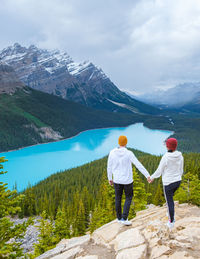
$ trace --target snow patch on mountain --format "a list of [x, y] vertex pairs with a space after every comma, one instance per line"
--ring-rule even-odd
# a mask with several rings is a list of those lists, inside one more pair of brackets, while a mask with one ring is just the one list
[[[63, 68], [67, 71], [73, 76], [77, 76], [89, 69], [95, 69], [104, 79], [108, 77], [103, 73], [102, 69], [98, 68], [98, 67], [93, 65], [90, 61], [85, 61], [81, 63], [74, 62], [70, 56], [65, 52], [61, 52], [58, 50], [46, 50], [40, 49], [33, 45], [28, 48], [22, 47], [17, 43], [13, 45], [15, 46], [11, 46], [2, 50], [0, 54], [0, 61], [1, 61], [9, 65], [14, 65], [24, 59], [28, 59], [29, 62], [25, 62], [24, 68], [25, 67], [26, 71], [31, 71], [27, 68], [33, 68], [30, 70], [41, 68], [41, 67], [45, 70], [50, 74], [52, 74], [59, 69]], [[95, 73], [92, 70], [89, 80], [91, 80]], [[28, 77], [28, 75], [22, 78], [24, 79]]]
[[142, 113], [138, 111], [135, 107], [122, 103], [117, 102], [109, 99], [107, 99], [107, 100], [116, 105], [126, 109], [134, 113], [141, 114], [142, 114]]
[[92, 62], [86, 61], [82, 63], [80, 63], [72, 62], [67, 65], [69, 73], [72, 75], [77, 75], [83, 72], [87, 69], [88, 69], [88, 68], [91, 63]]

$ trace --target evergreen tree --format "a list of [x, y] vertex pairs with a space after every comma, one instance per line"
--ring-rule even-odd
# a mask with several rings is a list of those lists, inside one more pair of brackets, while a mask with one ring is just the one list
[[91, 233], [93, 233], [95, 229], [99, 228], [100, 227], [104, 224], [102, 221], [102, 215], [100, 214], [103, 208], [101, 208], [100, 204], [97, 204], [95, 207], [94, 212], [93, 210], [91, 221], [89, 226], [90, 232]]
[[107, 223], [116, 218], [115, 207], [115, 194], [114, 187], [109, 185], [108, 182], [106, 175], [105, 171], [102, 180], [102, 184], [101, 184], [99, 193], [97, 199], [98, 201], [92, 214], [92, 216], [90, 226], [90, 232], [92, 232], [99, 227]]
[[81, 201], [80, 199], [78, 212], [76, 220], [76, 225], [75, 230], [76, 228], [75, 235], [75, 236], [84, 235], [86, 231], [86, 227], [85, 212], [84, 206], [82, 200]]
[[195, 204], [199, 206], [200, 206], [200, 181], [197, 175], [190, 172], [186, 173], [188, 174], [185, 174], [182, 182], [180, 186], [175, 195], [175, 199], [179, 200], [180, 203], [188, 202], [189, 203]]
[[41, 216], [42, 216], [39, 227], [38, 227], [40, 232], [39, 235], [39, 243], [36, 243], [35, 246], [34, 257], [38, 256], [46, 251], [51, 249], [55, 247], [57, 241], [54, 235], [54, 232], [53, 221], [48, 219], [47, 217], [47, 213], [44, 211]]
[[70, 214], [70, 218], [73, 220], [71, 220], [72, 224], [72, 234], [73, 236], [77, 236], [77, 223], [79, 208], [79, 204], [81, 197], [80, 199], [80, 194], [77, 192], [76, 192], [73, 197], [73, 202], [70, 206], [70, 211], [69, 209]]
[[153, 203], [158, 206], [158, 205], [162, 206], [165, 202], [164, 194], [163, 192], [163, 188], [161, 186], [161, 182], [159, 178], [158, 184], [156, 188], [156, 192], [154, 197], [153, 198]]
[[70, 225], [65, 212], [64, 208], [60, 209], [60, 207], [57, 212], [56, 218], [55, 220], [54, 233], [56, 238], [56, 242], [58, 242], [63, 238], [70, 238]]
[[92, 199], [90, 195], [86, 186], [84, 186], [83, 191], [81, 196], [82, 198], [85, 214], [85, 226], [87, 229], [89, 224], [90, 218], [89, 218], [90, 216], [90, 212], [92, 208], [93, 204]]
[[25, 196], [21, 204], [21, 210], [20, 214], [19, 214], [22, 219], [25, 216], [32, 216], [36, 214], [35, 196], [35, 195], [31, 186], [29, 186], [25, 191], [25, 193], [24, 191]]
[[47, 193], [45, 192], [43, 197], [40, 198], [42, 198], [42, 202], [41, 206], [43, 210], [44, 211], [50, 216], [51, 215], [52, 216], [51, 212], [53, 213], [54, 213], [54, 211], [52, 212], [51, 209], [50, 202], [51, 204], [51, 199], [49, 200], [47, 196]]
[[137, 211], [145, 209], [147, 202], [148, 194], [147, 194], [145, 189], [145, 185], [142, 180], [139, 176], [134, 167], [133, 170], [133, 203], [130, 208], [129, 216], [130, 218], [134, 216]]
[[[17, 190], [11, 191], [7, 189], [7, 184], [0, 182], [0, 255], [4, 258], [17, 258], [23, 255], [22, 250], [20, 247], [21, 243], [17, 241], [17, 239], [22, 237], [27, 227], [31, 222], [30, 220], [26, 223], [14, 225], [14, 223], [10, 220], [9, 216], [15, 215], [17, 213], [21, 210], [19, 205], [22, 200], [25, 197], [22, 195], [17, 196]], [[4, 158], [0, 157], [0, 170], [2, 170], [3, 168], [3, 164], [6, 160]], [[5, 173], [7, 172], [1, 171], [0, 171], [0, 175]], [[14, 240], [10, 242], [7, 242], [11, 240]]]

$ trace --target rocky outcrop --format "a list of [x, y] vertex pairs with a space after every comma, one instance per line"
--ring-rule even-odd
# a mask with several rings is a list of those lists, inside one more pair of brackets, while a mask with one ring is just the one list
[[31, 128], [35, 130], [35, 132], [37, 132], [44, 141], [51, 140], [51, 141], [54, 140], [56, 141], [62, 139], [63, 137], [60, 133], [55, 131], [50, 127], [44, 127], [38, 128], [33, 124], [28, 124], [30, 125], [26, 125], [23, 127], [30, 128]]
[[14, 93], [17, 89], [25, 87], [24, 86], [24, 84], [20, 81], [12, 67], [4, 64], [0, 63], [0, 94], [5, 93], [10, 94]]
[[48, 139], [55, 140], [59, 140], [63, 138], [63, 136], [61, 136], [59, 132], [55, 132], [51, 127], [41, 127], [39, 131], [40, 131], [40, 136], [41, 136], [43, 140], [50, 140]]
[[136, 217], [131, 220], [133, 225], [128, 227], [122, 225], [115, 220], [107, 224], [96, 230], [93, 234], [61, 241], [55, 248], [38, 257], [38, 259], [44, 259], [48, 258], [61, 259], [77, 258], [82, 259], [110, 259], [114, 258], [119, 259], [168, 259], [185, 259], [200, 258], [200, 208], [186, 204], [180, 204], [176, 203], [176, 221], [174, 229], [169, 230], [165, 224], [167, 221], [165, 206], [161, 207], [151, 206], [146, 210], [138, 212]]
[[[31, 224], [28, 226], [24, 235], [22, 238], [16, 239], [18, 240], [16, 241], [21, 243], [21, 247], [23, 250], [24, 254], [28, 252], [33, 253], [34, 249], [34, 244], [38, 243], [39, 228], [38, 230], [38, 228], [40, 224], [39, 220], [42, 218], [38, 216], [33, 219], [33, 224]], [[12, 219], [10, 220], [14, 222], [14, 225], [22, 224], [25, 222], [27, 222], [28, 218], [18, 219], [14, 218], [10, 218]]]

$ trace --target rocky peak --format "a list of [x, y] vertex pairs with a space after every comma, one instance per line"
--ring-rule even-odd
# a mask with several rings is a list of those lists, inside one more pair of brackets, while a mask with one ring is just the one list
[[0, 61], [12, 66], [15, 70], [21, 80], [27, 85], [31, 87], [48, 93], [52, 93], [66, 99], [88, 104], [88, 99], [93, 100], [96, 94], [100, 94], [103, 92], [109, 91], [110, 88], [104, 89], [103, 80], [109, 80], [102, 70], [89, 61], [85, 61], [81, 63], [74, 62], [70, 56], [65, 52], [57, 50], [49, 50], [37, 48], [36, 46], [32, 45], [27, 48], [15, 43], [14, 45], [7, 48], [0, 52]]
[[38, 51], [38, 48], [34, 45], [33, 44], [29, 46], [28, 50], [33, 51]]
[[7, 59], [12, 58], [12, 59], [21, 57], [26, 52], [26, 48], [21, 46], [20, 44], [16, 43], [12, 46], [10, 46], [2, 50], [0, 56], [0, 61], [4, 61], [4, 63]]
[[11, 94], [15, 92], [17, 89], [25, 87], [24, 86], [24, 84], [20, 81], [15, 72], [13, 68], [12, 67], [2, 63], [0, 63], [0, 94], [5, 93]]
[[186, 204], [178, 204], [176, 201], [176, 222], [173, 230], [169, 230], [165, 224], [167, 221], [166, 213], [167, 209], [165, 206], [159, 207], [152, 205], [146, 210], [138, 212], [136, 217], [131, 220], [132, 226], [128, 227], [120, 224], [115, 220], [105, 225], [98, 229], [91, 235], [62, 240], [54, 249], [48, 251], [37, 258], [40, 259], [52, 258], [57, 259], [67, 259], [71, 258], [84, 259], [149, 259], [186, 259], [199, 258], [200, 252], [200, 208]]
[[37, 48], [36, 46], [32, 45], [27, 48], [20, 46], [17, 42], [14, 45], [7, 48], [0, 52], [0, 62], [3, 62], [13, 67], [19, 78], [24, 84], [37, 90], [53, 94], [68, 100], [81, 103], [90, 107], [117, 112], [149, 113], [158, 113], [159, 111], [142, 103], [131, 98], [117, 88], [105, 74], [101, 69], [89, 61], [85, 61], [80, 63], [74, 62], [70, 56], [65, 52], [57, 50], [49, 50]]
[[[21, 66], [25, 67], [25, 63], [27, 66], [27, 63], [33, 68], [35, 64], [35, 69], [37, 67], [47, 69], [46, 71], [51, 74], [54, 68], [54, 70], [70, 64], [71, 68], [70, 71], [73, 75], [74, 73], [72, 72], [76, 69], [80, 70], [82, 64], [84, 68], [86, 68], [86, 63], [89, 63], [88, 62], [81, 64], [78, 64], [74, 63], [70, 56], [65, 52], [61, 52], [58, 50], [49, 50], [37, 48], [35, 45], [30, 45], [28, 48], [24, 47], [17, 43], [16, 43], [12, 46], [10, 46], [4, 49], [0, 52], [0, 61], [11, 65], [16, 68], [19, 66]], [[30, 67], [26, 69], [26, 73], [31, 73], [30, 68]], [[52, 70], [48, 70], [49, 67], [53, 68], [52, 69]], [[34, 57], [31, 60], [30, 57]], [[37, 63], [37, 66], [36, 64], [33, 63]]]

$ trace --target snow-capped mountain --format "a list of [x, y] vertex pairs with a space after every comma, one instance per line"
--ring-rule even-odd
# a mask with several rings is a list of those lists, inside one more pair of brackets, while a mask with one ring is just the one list
[[151, 107], [131, 98], [125, 93], [119, 90], [111, 81], [99, 67], [88, 61], [80, 63], [74, 62], [70, 56], [66, 52], [62, 52], [58, 50], [50, 50], [40, 49], [33, 45], [27, 48], [15, 43], [14, 45], [3, 49], [0, 53], [0, 62], [12, 66], [21, 81], [26, 85], [35, 89], [59, 96], [65, 99], [84, 104], [93, 108], [124, 112], [145, 113], [155, 113], [159, 112], [155, 108]]
[[150, 94], [140, 95], [142, 96], [137, 96], [138, 99], [147, 103], [154, 105], [168, 107], [176, 108], [180, 108], [195, 101], [196, 101], [197, 97], [200, 96], [200, 82], [198, 83], [187, 83], [181, 84], [167, 90], [163, 91], [162, 90], [156, 91]]

